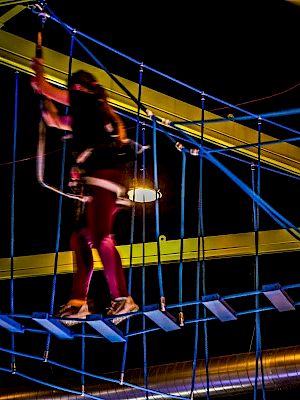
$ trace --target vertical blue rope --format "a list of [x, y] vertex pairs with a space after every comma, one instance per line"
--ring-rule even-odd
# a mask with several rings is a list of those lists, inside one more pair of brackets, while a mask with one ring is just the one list
[[[204, 124], [202, 121], [201, 128], [201, 139], [200, 144], [201, 144], [199, 156], [200, 156], [199, 163], [199, 211], [200, 209], [199, 218], [199, 234], [201, 239], [202, 257], [202, 287], [203, 295], [206, 296], [206, 276], [205, 253], [205, 240], [203, 210], [203, 161], [204, 139]], [[207, 386], [206, 398], [209, 400], [210, 398], [209, 373], [209, 362], [208, 339], [208, 324], [206, 319], [207, 313], [205, 306], [203, 311], [204, 315], [204, 322], [203, 326], [204, 330], [204, 336], [205, 358], [206, 380], [206, 388]], [[205, 102], [205, 98], [206, 97], [202, 96], [201, 103], [201, 120], [204, 121]]]
[[183, 310], [182, 306], [183, 300], [183, 259], [184, 236], [185, 232], [184, 226], [185, 222], [185, 190], [186, 168], [186, 153], [182, 151], [182, 168], [181, 191], [181, 213], [180, 236], [180, 251], [179, 274], [179, 296], [180, 312], [180, 316], [179, 320], [181, 321], [180, 325], [183, 325], [183, 313], [182, 315]]
[[[54, 311], [55, 297], [56, 291], [57, 275], [58, 261], [60, 241], [61, 226], [62, 210], [62, 206], [63, 196], [59, 195], [58, 215], [57, 228], [56, 244], [55, 251], [54, 270], [53, 275], [50, 306], [50, 312], [49, 310], [50, 315], [53, 315]], [[67, 145], [67, 141], [65, 139], [63, 142], [63, 146], [61, 164], [60, 191], [63, 191], [64, 183], [65, 169], [65, 165]], [[72, 75], [71, 74], [72, 66], [72, 58], [74, 46], [74, 36], [75, 35], [71, 36], [70, 51], [68, 71], [68, 76]], [[45, 361], [47, 361], [50, 345], [51, 336], [49, 333], [47, 336], [46, 347], [44, 355]]]
[[[130, 264], [128, 276], [128, 290], [131, 294], [132, 282], [133, 260], [133, 248], [135, 228], [136, 205], [135, 200], [135, 190], [133, 193], [133, 203], [131, 217], [131, 222], [130, 245]], [[143, 70], [143, 66], [141, 63], [140, 67], [139, 72], [138, 99], [137, 103], [138, 105], [137, 115], [136, 136], [136, 155], [137, 153], [137, 147], [139, 142], [140, 126], [141, 100], [142, 86]], [[125, 372], [125, 368], [128, 348], [128, 338], [127, 336], [124, 345], [122, 362], [121, 371], [121, 382], [123, 382]], [[138, 162], [137, 155], [134, 164], [134, 188], [135, 188], [138, 172], [137, 174], [138, 168]], [[126, 333], [128, 333], [130, 325], [130, 321], [131, 320], [127, 319], [126, 324]]]
[[[256, 339], [256, 359], [254, 391], [254, 400], [256, 400], [257, 396], [258, 382], [258, 371], [259, 363], [260, 361], [262, 384], [262, 388], [263, 400], [266, 396], [265, 391], [262, 358], [261, 329], [260, 318], [260, 313], [255, 313]], [[254, 226], [255, 248], [255, 290], [258, 291], [260, 283], [259, 278], [259, 206], [253, 201], [253, 216]], [[257, 195], [260, 196], [261, 176], [260, 164], [261, 158], [261, 123], [259, 119], [258, 124], [258, 150], [257, 173], [257, 184], [255, 188], [254, 169], [252, 167], [252, 186]], [[255, 308], [258, 309], [260, 305], [259, 300], [259, 294], [255, 294]]]
[[[142, 204], [142, 305], [144, 309], [146, 302], [146, 281], [145, 254], [146, 232], [146, 206], [144, 201]], [[146, 330], [146, 317], [143, 313], [142, 323], [143, 335], [143, 371], [144, 387], [148, 389], [148, 383], [147, 350], [147, 336], [145, 332]], [[145, 167], [146, 163], [146, 155], [144, 151], [142, 154], [142, 178], [144, 183], [146, 176], [146, 171]], [[146, 145], [145, 136], [145, 128], [143, 125], [142, 130], [142, 146]], [[146, 399], [148, 399], [148, 392], [145, 392]]]
[[83, 371], [83, 373], [81, 375], [81, 388], [82, 396], [84, 396], [85, 390], [85, 373], [84, 375], [85, 367], [85, 323], [84, 321], [81, 325], [81, 331], [82, 335], [81, 340], [81, 371]]
[[[135, 229], [134, 229], [136, 210], [136, 206], [135, 199], [133, 197], [133, 203], [131, 219], [131, 223], [130, 246], [130, 264], [128, 280], [128, 285], [129, 293], [131, 290], [132, 283], [133, 251], [134, 235]], [[137, 114], [135, 138], [136, 145], [136, 155], [137, 153], [137, 147], [139, 142], [140, 130], [140, 117], [141, 109], [139, 105], [138, 107]], [[141, 63], [139, 71], [138, 99], [138, 103], [140, 106], [142, 86], [143, 70], [143, 66]], [[138, 161], [136, 156], [134, 164], [134, 188], [136, 183], [138, 172]], [[135, 192], [134, 190], [134, 196], [135, 198]]]
[[[13, 161], [12, 165], [12, 169], [11, 188], [12, 186], [11, 195], [11, 230], [10, 253], [10, 308], [11, 314], [14, 314], [14, 253], [15, 215], [15, 190], [16, 168], [16, 155], [17, 139], [18, 117], [18, 103], [19, 81], [19, 74], [17, 70], [15, 73], [15, 85], [14, 108], [14, 114], [13, 137], [13, 153], [12, 157]], [[14, 374], [16, 370], [15, 360], [16, 361], [15, 355], [12, 352], [11, 357], [11, 370]], [[16, 350], [15, 349], [15, 334], [11, 331], [11, 343], [12, 351]]]
[[[200, 152], [199, 163], [199, 169], [198, 212], [198, 220], [197, 243], [197, 256], [196, 279], [196, 301], [197, 301], [195, 313], [195, 318], [197, 322], [195, 324], [195, 331], [194, 350], [192, 370], [192, 378], [191, 387], [190, 398], [193, 399], [194, 390], [195, 386], [196, 374], [197, 363], [199, 342], [199, 328], [200, 308], [200, 288], [201, 266], [204, 268], [205, 259], [204, 261], [205, 254], [204, 251], [205, 248], [204, 243], [204, 232], [203, 209], [203, 159], [202, 152]], [[201, 145], [204, 146], [204, 134], [203, 123], [201, 129]], [[202, 122], [204, 119], [204, 98], [202, 98], [202, 103], [201, 107], [202, 113]]]
[[[155, 207], [155, 211], [156, 233], [157, 252], [158, 272], [158, 277], [162, 311], [165, 311], [165, 302], [163, 285], [162, 268], [161, 262], [160, 241], [160, 235], [159, 212], [159, 200], [156, 196]], [[154, 188], [157, 194], [159, 189], [158, 181], [157, 158], [157, 128], [156, 124], [157, 124], [155, 116], [152, 117], [153, 129], [153, 161], [154, 183]]]

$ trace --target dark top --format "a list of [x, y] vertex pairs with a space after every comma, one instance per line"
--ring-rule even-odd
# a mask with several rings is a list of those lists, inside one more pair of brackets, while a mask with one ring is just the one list
[[115, 121], [106, 119], [109, 118], [101, 111], [101, 104], [95, 95], [81, 91], [75, 90], [70, 90], [70, 114], [73, 119], [73, 123], [72, 127], [73, 133], [73, 150], [75, 158], [86, 149], [90, 148], [94, 149], [91, 155], [86, 161], [83, 166], [87, 174], [96, 169], [113, 168], [117, 168], [129, 160], [133, 155], [129, 156], [128, 151], [132, 151], [131, 146], [123, 145], [117, 139], [117, 129]]

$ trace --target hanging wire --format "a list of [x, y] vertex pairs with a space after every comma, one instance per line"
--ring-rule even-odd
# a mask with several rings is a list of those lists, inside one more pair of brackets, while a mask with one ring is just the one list
[[81, 342], [81, 372], [82, 370], [81, 377], [81, 395], [84, 396], [85, 394], [85, 376], [83, 372], [85, 371], [85, 337], [86, 339], [85, 330], [85, 323], [82, 323], [81, 326], [81, 335], [82, 333]]
[[[146, 231], [146, 205], [144, 201], [142, 204], [142, 307], [144, 308], [146, 304], [146, 276], [145, 255]], [[143, 339], [143, 373], [144, 387], [148, 389], [148, 376], [147, 353], [147, 346], [146, 323], [146, 317], [143, 313], [142, 319]], [[143, 182], [145, 182], [146, 174], [146, 155], [144, 151], [142, 154], [142, 176]], [[142, 129], [142, 145], [146, 145], [145, 136], [145, 127], [143, 124]], [[147, 391], [146, 393], [146, 400], [149, 398]]]
[[[182, 166], [181, 171], [182, 169], [181, 186], [181, 202], [180, 235], [180, 251], [179, 272], [179, 304], [183, 304], [183, 253], [184, 249], [185, 221], [185, 191], [186, 169], [186, 153], [182, 151]], [[180, 326], [184, 326], [184, 315], [182, 306], [180, 306], [179, 310], [179, 322]]]
[[[204, 278], [205, 272], [205, 254], [204, 231], [203, 208], [203, 162], [202, 151], [199, 157], [199, 175], [198, 198], [198, 208], [197, 212], [198, 216], [197, 247], [197, 256], [196, 279], [196, 300], [199, 304], [196, 304], [195, 317], [196, 321], [200, 318], [200, 285], [201, 271]], [[199, 343], [199, 322], [195, 322], [195, 329], [194, 352], [193, 356], [192, 377], [190, 397], [193, 399], [194, 389], [195, 389], [196, 375], [197, 362]], [[202, 119], [204, 119], [205, 99], [202, 95], [201, 102], [201, 113]], [[201, 127], [201, 146], [205, 145], [204, 144], [204, 135], [203, 124]], [[202, 283], [202, 289], [203, 295], [206, 291], [205, 284], [205, 279]], [[204, 308], [204, 317], [206, 317], [206, 312]]]
[[[201, 124], [201, 130], [200, 153], [199, 168], [199, 205], [200, 203], [199, 211], [200, 209], [199, 218], [199, 232], [201, 240], [202, 256], [202, 290], [204, 297], [206, 294], [206, 276], [205, 253], [205, 234], [204, 230], [203, 207], [203, 156], [204, 134], [204, 126], [205, 125]], [[205, 320], [203, 325], [204, 333], [205, 360], [206, 380], [206, 385], [207, 389], [206, 394], [206, 398], [209, 400], [210, 398], [209, 370], [209, 363], [208, 328], [207, 321]], [[202, 121], [204, 121], [205, 111], [205, 96], [203, 95], [201, 99], [201, 115]], [[203, 315], [206, 320], [207, 315], [207, 311], [205, 306], [203, 310]]]
[[[256, 353], [255, 357], [256, 361], [255, 371], [254, 394], [254, 399], [256, 400], [257, 396], [258, 384], [258, 379], [259, 363], [260, 365], [261, 376], [262, 382], [262, 389], [263, 399], [265, 400], [266, 396], [265, 391], [264, 378], [264, 374], [262, 358], [261, 328], [261, 324], [260, 313], [256, 313], [255, 316], [256, 349]], [[259, 290], [260, 285], [259, 276], [259, 231], [260, 227], [259, 220], [259, 206], [253, 201], [253, 221], [254, 227], [255, 249], [255, 290]], [[255, 168], [252, 168], [252, 186], [257, 195], [260, 196], [261, 176], [260, 166], [261, 158], [261, 147], [259, 144], [258, 146], [257, 165], [257, 183], [255, 186], [254, 172], [255, 174]], [[258, 120], [258, 144], [261, 142], [261, 122], [262, 121]], [[259, 310], [260, 304], [260, 296], [257, 294], [255, 297], [255, 308]]]
[[[135, 142], [136, 150], [135, 154], [136, 154], [134, 162], [134, 180], [138, 179], [137, 178], [138, 165], [137, 154], [137, 148], [139, 141], [140, 124], [141, 102], [140, 103], [141, 97], [142, 86], [143, 72], [143, 64], [140, 65], [139, 74], [138, 97], [137, 105], [138, 104], [137, 118], [136, 131], [136, 138]], [[131, 218], [130, 241], [130, 264], [128, 276], [128, 290], [131, 294], [132, 286], [133, 261], [133, 250], [135, 227], [136, 208], [135, 195], [135, 190], [133, 196], [133, 203], [131, 213]], [[121, 369], [121, 376], [120, 380], [122, 384], [124, 379], [126, 361], [128, 348], [128, 340], [127, 338], [124, 344], [122, 364]], [[128, 333], [131, 320], [127, 319], [126, 324], [126, 333]]]
[[[67, 146], [67, 141], [63, 141], [62, 156], [61, 161], [61, 165], [60, 186], [58, 191], [59, 197], [57, 220], [57, 230], [56, 239], [55, 254], [54, 265], [51, 294], [49, 314], [52, 315], [54, 314], [55, 301], [57, 278], [58, 262], [60, 243], [61, 230], [62, 208], [63, 193], [64, 186], [65, 166]], [[71, 36], [70, 49], [69, 63], [68, 70], [68, 76], [70, 76], [72, 68], [72, 64], [74, 44], [74, 35]], [[42, 129], [42, 140], [39, 140], [38, 146], [40, 147], [42, 141], [42, 146], [45, 147], [46, 126], [44, 122], [41, 117], [40, 126], [40, 133]], [[46, 346], [44, 353], [44, 360], [46, 363], [49, 355], [51, 337], [50, 333], [47, 335]], [[41, 161], [44, 166], [44, 156], [42, 159], [38, 158], [38, 166]], [[44, 155], [44, 149], [40, 154]], [[67, 113], [69, 108], [66, 108]], [[38, 171], [39, 173], [39, 166]]]
[[[15, 228], [15, 190], [16, 168], [16, 155], [17, 141], [18, 119], [18, 112], [19, 78], [19, 74], [16, 70], [15, 75], [15, 86], [14, 109], [14, 114], [13, 137], [13, 153], [12, 157], [13, 161], [12, 166], [12, 173], [11, 184], [12, 188], [11, 203], [11, 231], [10, 254], [10, 311], [12, 315], [15, 312], [14, 307], [14, 250]], [[11, 357], [11, 372], [14, 373], [16, 372], [16, 360], [14, 355], [12, 352]], [[15, 349], [15, 336], [14, 332], [11, 332], [11, 345], [13, 352]]]
[[[160, 222], [159, 207], [159, 200], [160, 199], [156, 198], [155, 205], [155, 215], [156, 237], [157, 253], [158, 273], [158, 277], [160, 296], [160, 303], [161, 311], [165, 311], [166, 303], [164, 292], [163, 283], [163, 279], [161, 259], [160, 238], [160, 225], [159, 220]], [[157, 123], [155, 116], [152, 117], [153, 129], [153, 154], [154, 184], [154, 188], [157, 193], [159, 187], [158, 182], [158, 178], [157, 155]]]

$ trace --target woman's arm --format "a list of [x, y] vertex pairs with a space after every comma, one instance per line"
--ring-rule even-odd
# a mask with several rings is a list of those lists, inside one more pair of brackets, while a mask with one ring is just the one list
[[58, 110], [54, 103], [46, 97], [43, 101], [43, 108], [42, 115], [45, 122], [49, 127], [52, 127], [63, 130], [68, 130], [68, 131], [72, 130], [72, 117], [68, 115], [64, 116], [59, 115]]
[[42, 114], [44, 120], [47, 125], [47, 126], [52, 127], [63, 130], [71, 131], [72, 129], [72, 120], [71, 116], [61, 116], [57, 115], [53, 116], [54, 115], [46, 111], [43, 111]]
[[35, 72], [35, 77], [32, 77], [31, 84], [34, 90], [50, 99], [56, 101], [65, 105], [70, 105], [69, 94], [68, 90], [60, 89], [51, 84], [45, 79], [44, 75], [43, 60], [38, 58], [33, 58], [31, 65], [32, 68]]

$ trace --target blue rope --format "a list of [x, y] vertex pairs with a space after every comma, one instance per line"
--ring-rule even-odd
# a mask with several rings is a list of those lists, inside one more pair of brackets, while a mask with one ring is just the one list
[[[85, 332], [85, 323], [82, 323], [81, 326], [81, 335], [82, 333], [81, 342], [81, 371], [84, 371], [85, 369], [85, 337], [86, 339]], [[85, 395], [85, 377], [84, 373], [81, 373], [81, 389], [82, 395]]]
[[[146, 231], [146, 206], [144, 201], [142, 204], [142, 307], [144, 308], [146, 304], [146, 276], [145, 255]], [[148, 377], [147, 354], [147, 336], [145, 332], [144, 332], [142, 337], [143, 341], [143, 373], [144, 387], [148, 389]], [[142, 154], [142, 170], [143, 182], [145, 182], [146, 174], [146, 154], [144, 151]], [[143, 124], [142, 129], [142, 146], [146, 145], [145, 136], [145, 127]], [[143, 313], [142, 322], [142, 327], [143, 331], [146, 331], [146, 317]], [[148, 392], [146, 392], [146, 400], [148, 399]]]
[[[204, 126], [205, 125], [201, 124], [201, 132], [200, 151], [199, 155], [200, 159], [199, 166], [199, 202], [200, 206], [199, 225], [199, 231], [201, 239], [202, 245], [202, 287], [203, 295], [206, 295], [206, 275], [205, 252], [205, 240], [204, 242], [205, 234], [204, 229], [203, 206], [203, 156], [204, 134]], [[203, 326], [204, 330], [205, 363], [206, 377], [206, 388], [207, 386], [206, 396], [207, 400], [211, 399], [210, 398], [209, 370], [209, 355], [208, 332], [208, 327], [206, 319]], [[206, 96], [202, 95], [201, 102], [201, 117], [204, 121], [205, 103], [205, 97]], [[203, 314], [205, 319], [207, 315], [207, 311], [204, 306]]]
[[[200, 318], [200, 287], [201, 267], [205, 264], [204, 255], [205, 257], [204, 248], [204, 233], [203, 210], [203, 200], [202, 196], [203, 192], [203, 160], [202, 155], [199, 159], [199, 175], [198, 198], [198, 213], [197, 252], [196, 281], [196, 300], [199, 304], [196, 305], [195, 316], [196, 320]], [[193, 394], [195, 386], [198, 353], [199, 329], [199, 324], [197, 321], [195, 324], [195, 332], [194, 349], [192, 371], [191, 391], [190, 396], [192, 400]], [[204, 105], [202, 102], [202, 116], [203, 112]], [[203, 133], [201, 138], [203, 141]]]
[[[250, 144], [230, 147], [226, 148], [216, 149], [212, 149], [206, 146], [202, 146], [203, 150], [204, 149], [210, 154], [216, 153], [240, 162], [251, 165], [254, 162], [248, 161], [240, 157], [234, 156], [226, 153], [230, 151], [244, 148], [257, 147], [258, 143], [254, 143]], [[176, 143], [175, 138], [179, 140], [184, 140], [196, 147], [200, 146], [198, 142], [193, 138], [188, 135], [178, 127], [175, 128], [177, 132], [181, 133], [184, 137], [180, 136], [168, 131], [162, 126], [156, 128], [163, 133], [174, 143]], [[280, 175], [289, 177], [300, 181], [300, 177], [293, 174], [292, 172], [290, 173], [273, 168], [268, 167], [260, 165], [260, 168], [264, 170], [276, 173]], [[261, 146], [272, 144], [277, 144], [283, 142], [288, 142], [299, 141], [300, 137], [298, 135], [297, 137], [289, 138], [285, 140], [277, 140], [269, 141], [261, 143]], [[189, 153], [191, 151], [187, 150], [185, 151]], [[127, 115], [127, 119], [131, 117]]]
[[[15, 374], [25, 379], [39, 384], [45, 386], [68, 393], [71, 393], [77, 395], [82, 395], [82, 392], [68, 388], [46, 382], [40, 379], [34, 378], [26, 374], [20, 373], [21, 372], [16, 372]], [[104, 398], [97, 396], [92, 395], [85, 393], [84, 396], [86, 398], [98, 400], [105, 400]], [[8, 370], [0, 367], [0, 371], [7, 372], [8, 372]]]
[[[262, 380], [262, 389], [263, 399], [265, 399], [264, 372], [263, 374], [262, 354], [261, 333], [261, 325], [260, 314], [256, 313], [255, 317], [256, 347], [256, 352], [255, 356], [256, 362], [255, 370], [254, 395], [254, 399], [256, 400], [257, 396], [258, 384], [258, 375], [259, 361], [260, 363], [261, 372]], [[259, 277], [259, 208], [257, 204], [253, 200], [253, 222], [254, 228], [255, 250], [255, 290], [259, 290], [259, 284], [260, 286]], [[254, 173], [256, 169], [252, 168], [252, 190], [260, 196], [261, 176], [260, 169], [261, 151], [261, 147], [259, 144], [258, 149], [257, 172], [257, 183], [255, 188], [255, 177]], [[255, 297], [255, 308], [258, 309], [260, 305], [260, 299], [258, 293]], [[259, 121], [258, 126], [258, 145], [261, 141], [261, 124]]]
[[[106, 376], [97, 375], [92, 373], [64, 365], [49, 359], [48, 362], [51, 365], [53, 365], [69, 371], [74, 372], [78, 374], [83, 374], [86, 376], [112, 383], [120, 384], [119, 380], [114, 379]], [[163, 392], [158, 390], [145, 388], [128, 382], [123, 382], [124, 386], [136, 389], [152, 394], [160, 395], [182, 400], [186, 400], [186, 397], [179, 396], [167, 393], [167, 394]], [[58, 386], [53, 385], [53, 386], [49, 383], [47, 383], [31, 377], [27, 378], [33, 381], [50, 387], [54, 387], [60, 390], [73, 392], [76, 394], [82, 394], [81, 392], [77, 392]], [[44, 360], [40, 357], [35, 356], [20, 352], [12, 352], [16, 355], [39, 361], [43, 361]], [[6, 348], [0, 347], [0, 351], [7, 353], [11, 353], [11, 350]], [[6, 372], [11, 372], [10, 370], [6, 369], [0, 367], [0, 370]], [[23, 374], [16, 372], [16, 374], [20, 376], [27, 377], [27, 376]], [[104, 399], [94, 396], [93, 398], [97, 399], [104, 400]], [[85, 396], [93, 396], [86, 394], [85, 392]]]
[[[135, 197], [135, 190], [133, 196], [133, 204], [131, 212], [131, 222], [130, 245], [130, 264], [128, 276], [128, 289], [130, 295], [131, 293], [132, 285], [133, 263], [133, 250], [135, 227], [136, 208]], [[143, 73], [143, 69], [141, 64], [139, 71], [138, 102], [137, 100], [138, 108], [137, 114], [136, 137], [136, 151], [139, 141], [140, 122], [141, 102], [142, 85]], [[128, 338], [126, 338], [126, 342], [124, 344], [123, 355], [121, 369], [121, 382], [123, 382], [125, 371], [128, 347]], [[137, 156], [134, 163], [134, 182], [137, 178], [138, 164]], [[131, 320], [127, 319], [126, 324], [126, 333], [128, 333], [130, 325], [130, 321]]]
[[[19, 83], [19, 74], [16, 70], [15, 75], [15, 86], [14, 109], [14, 113], [13, 136], [13, 153], [12, 157], [13, 159], [11, 184], [12, 188], [11, 201], [11, 230], [10, 253], [10, 309], [11, 313], [14, 313], [14, 250], [15, 228], [15, 191], [16, 169], [16, 155], [17, 141], [18, 119], [18, 105]], [[11, 369], [14, 374], [16, 369], [15, 360], [15, 356], [11, 353]], [[11, 336], [11, 342], [12, 350], [15, 350], [15, 335], [12, 331]]]
[[[285, 130], [299, 134], [300, 134], [300, 131], [291, 128], [286, 126], [264, 118], [269, 116], [273, 117], [280, 116], [286, 116], [300, 113], [300, 108], [295, 109], [284, 110], [277, 112], [259, 114], [250, 114], [245, 116], [241, 116], [236, 118], [220, 118], [212, 119], [201, 121], [197, 120], [191, 121], [175, 121], [171, 123], [171, 126], [182, 125], [208, 124], [224, 122], [240, 121], [244, 121], [256, 119], [260, 119], [261, 120], [277, 127], [283, 128]], [[239, 110], [242, 111], [244, 110]]]
[[[184, 228], [185, 222], [185, 190], [186, 168], [186, 155], [183, 151], [182, 153], [182, 167], [181, 190], [181, 213], [180, 236], [180, 251], [179, 274], [179, 303], [180, 305], [183, 301], [183, 260], [184, 242], [184, 238], [185, 232]], [[180, 312], [182, 312], [182, 308], [180, 308]]]
[[[50, 315], [54, 315], [54, 309], [56, 290], [57, 277], [58, 261], [60, 242], [61, 225], [62, 211], [62, 205], [63, 195], [61, 194], [59, 196], [57, 228], [55, 252], [54, 268], [53, 275], [51, 295], [50, 306]], [[67, 146], [67, 142], [65, 139], [63, 142], [63, 147], [61, 163], [60, 189], [62, 193], [64, 187], [65, 165]], [[70, 51], [68, 72], [69, 70], [69, 77], [71, 73], [72, 66], [74, 43], [74, 36], [71, 36]], [[47, 338], [46, 344], [45, 355], [45, 362], [48, 356], [50, 347], [51, 335], [49, 334]], [[66, 110], [68, 113], [68, 108]]]
[[[165, 302], [163, 284], [162, 267], [161, 263], [160, 240], [160, 235], [159, 212], [159, 200], [160, 199], [156, 198], [155, 205], [155, 218], [156, 234], [157, 252], [158, 274], [159, 288], [160, 292], [161, 304], [162, 311], [164, 311], [165, 306]], [[156, 118], [154, 117], [152, 118], [153, 128], [153, 162], [154, 184], [154, 188], [157, 194], [158, 192], [159, 185], [158, 182], [157, 156], [157, 129]]]

